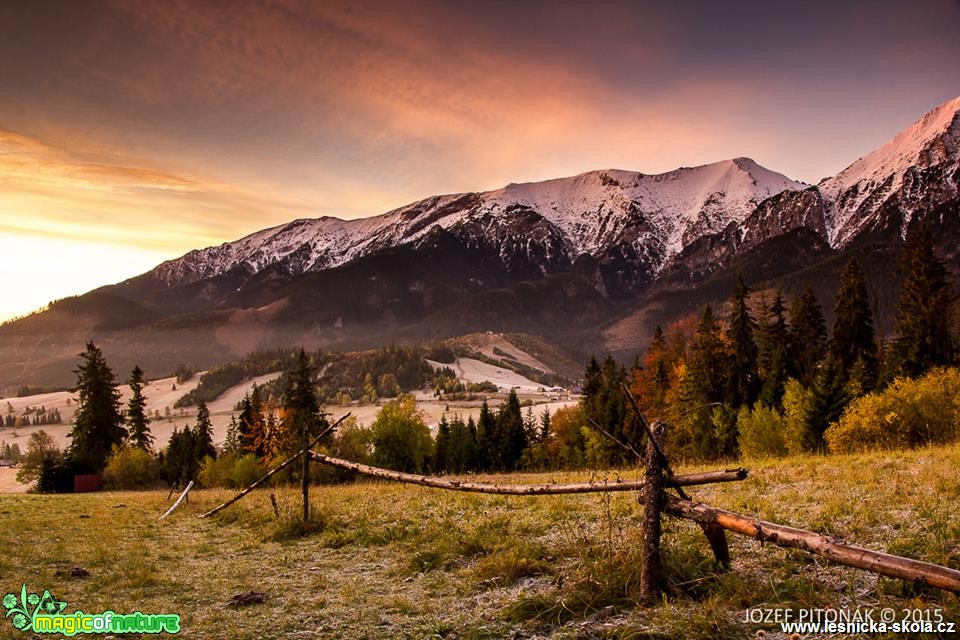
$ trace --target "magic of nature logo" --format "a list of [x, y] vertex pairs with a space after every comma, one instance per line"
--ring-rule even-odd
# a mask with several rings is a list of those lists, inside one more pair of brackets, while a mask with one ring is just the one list
[[2, 601], [3, 606], [7, 611], [5, 617], [10, 618], [14, 628], [24, 632], [31, 631], [35, 633], [55, 633], [71, 636], [81, 634], [110, 632], [120, 634], [124, 633], [157, 634], [165, 632], [176, 635], [180, 630], [180, 616], [176, 614], [146, 614], [139, 612], [127, 614], [118, 614], [112, 611], [90, 614], [78, 610], [74, 613], [64, 614], [68, 602], [59, 600], [47, 589], [40, 594], [28, 592], [24, 583], [19, 594], [11, 593], [4, 594]]

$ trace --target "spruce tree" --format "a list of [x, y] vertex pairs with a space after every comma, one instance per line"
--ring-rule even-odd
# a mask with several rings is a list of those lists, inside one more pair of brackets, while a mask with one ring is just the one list
[[759, 391], [759, 379], [757, 369], [758, 350], [754, 338], [756, 324], [750, 315], [747, 301], [749, 290], [740, 274], [731, 299], [731, 311], [727, 336], [731, 356], [728, 374], [728, 387], [726, 402], [735, 409], [742, 405], [752, 405]]
[[540, 419], [538, 441], [542, 443], [546, 441], [549, 437], [551, 432], [551, 427], [550, 423], [551, 419], [549, 407], [545, 407], [541, 415]]
[[149, 421], [145, 409], [146, 401], [142, 394], [144, 383], [142, 371], [137, 365], [131, 373], [129, 380], [129, 386], [131, 390], [131, 395], [127, 409], [127, 424], [130, 442], [133, 446], [147, 451], [151, 450], [154, 439], [149, 428]]
[[872, 313], [863, 272], [855, 259], [850, 259], [844, 267], [835, 301], [835, 318], [832, 335], [829, 346], [839, 383], [846, 384], [855, 368], [858, 375], [857, 386], [864, 392], [870, 391], [876, 383], [877, 371], [877, 348], [873, 325]]
[[451, 471], [453, 466], [451, 463], [452, 444], [451, 439], [451, 428], [445, 416], [441, 416], [434, 445], [434, 453], [431, 465], [431, 472], [437, 474]]
[[817, 374], [818, 368], [826, 353], [827, 335], [825, 320], [821, 308], [811, 287], [807, 286], [799, 297], [795, 298], [790, 308], [790, 324], [792, 353], [791, 358], [794, 364], [799, 382], [808, 388], [812, 386]]
[[[327, 426], [326, 420], [321, 417], [314, 382], [314, 370], [305, 351], [301, 349], [297, 359], [296, 367], [291, 374], [289, 384], [283, 400], [284, 413], [282, 447], [285, 453], [292, 454], [302, 448], [303, 431], [305, 427], [310, 438], [314, 437]], [[320, 444], [332, 443], [332, 434], [326, 434]]]
[[678, 418], [678, 432], [676, 436], [685, 452], [693, 457], [704, 459], [719, 457], [730, 446], [730, 442], [721, 442], [715, 432], [712, 419], [714, 406], [723, 402], [728, 386], [727, 375], [730, 356], [722, 337], [720, 325], [709, 304], [702, 313], [696, 336], [691, 346], [680, 394], [682, 412]]
[[475, 461], [477, 470], [490, 470], [499, 462], [493, 450], [497, 441], [496, 434], [496, 419], [485, 399], [481, 406], [480, 412], [476, 426], [477, 453]]
[[781, 403], [787, 379], [795, 374], [789, 357], [791, 336], [785, 315], [785, 304], [781, 293], [778, 289], [771, 304], [766, 310], [766, 319], [760, 332], [758, 361], [761, 372], [762, 384], [759, 399], [762, 403], [770, 407], [778, 407]]
[[222, 449], [224, 454], [230, 454], [242, 452], [242, 446], [240, 440], [239, 428], [236, 416], [232, 415], [227, 430]]
[[198, 404], [197, 411], [196, 422], [193, 434], [194, 442], [194, 460], [201, 461], [206, 457], [217, 458], [217, 453], [213, 441], [213, 430], [208, 407], [204, 401], [200, 400]]
[[120, 407], [120, 393], [115, 387], [114, 375], [104, 359], [102, 351], [89, 341], [85, 351], [80, 354], [81, 362], [75, 372], [77, 376], [77, 386], [71, 390], [77, 394], [77, 406], [74, 426], [70, 434], [71, 444], [67, 453], [81, 471], [98, 472], [103, 469], [113, 448], [122, 444], [128, 434], [122, 425], [123, 420]]
[[902, 274], [902, 281], [896, 319], [896, 341], [894, 347], [900, 374], [910, 376], [920, 376], [932, 367], [953, 364], [956, 352], [956, 347], [950, 326], [954, 318], [955, 293], [946, 268], [936, 253], [929, 229], [923, 224], [911, 230], [901, 254], [899, 267]]
[[511, 471], [517, 468], [523, 452], [527, 445], [527, 440], [522, 413], [516, 391], [511, 389], [506, 402], [501, 406], [497, 416], [498, 450], [497, 461], [499, 470]]
[[250, 393], [244, 396], [241, 405], [241, 412], [238, 420], [239, 426], [240, 438], [243, 450], [263, 459], [267, 454], [267, 422], [263, 410], [260, 388], [254, 383]]

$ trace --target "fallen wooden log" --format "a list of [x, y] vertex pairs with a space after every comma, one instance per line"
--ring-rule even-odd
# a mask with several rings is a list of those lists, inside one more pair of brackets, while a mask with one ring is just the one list
[[699, 503], [667, 495], [664, 512], [675, 517], [692, 520], [704, 526], [717, 526], [729, 531], [788, 548], [796, 548], [822, 556], [835, 563], [862, 569], [887, 576], [924, 584], [955, 593], [960, 593], [960, 571], [933, 564], [840, 543], [829, 537], [813, 532], [781, 525], [752, 518]]
[[[318, 462], [370, 476], [405, 483], [457, 491], [494, 494], [517, 495], [542, 495], [624, 491], [635, 491], [645, 487], [645, 480], [620, 480], [562, 484], [541, 484], [521, 485], [475, 482], [399, 472], [354, 462], [311, 451], [311, 458]], [[747, 475], [747, 469], [735, 469], [669, 477], [665, 479], [666, 486], [685, 486], [743, 480]]]
[[232, 498], [211, 510], [198, 516], [198, 518], [205, 518], [215, 514], [241, 499], [278, 472], [300, 457], [314, 445], [324, 436], [335, 429], [342, 422], [352, 414], [348, 413], [329, 426], [309, 442], [308, 446], [291, 456], [275, 468], [269, 471], [263, 476]]

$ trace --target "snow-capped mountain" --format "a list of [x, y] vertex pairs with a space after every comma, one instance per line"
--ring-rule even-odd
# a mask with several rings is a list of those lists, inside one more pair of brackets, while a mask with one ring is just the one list
[[553, 266], [569, 266], [583, 253], [599, 260], [617, 244], [641, 257], [650, 273], [656, 273], [685, 246], [704, 235], [717, 232], [730, 223], [743, 221], [763, 200], [784, 191], [807, 186], [764, 168], [746, 157], [654, 175], [618, 170], [592, 171], [572, 177], [512, 185], [490, 192], [435, 196], [370, 219], [343, 220], [331, 217], [297, 220], [219, 246], [191, 252], [156, 268], [153, 275], [167, 285], [187, 284], [240, 268], [251, 275], [280, 262], [290, 274], [329, 269], [380, 250], [418, 241], [437, 226], [473, 245], [492, 243], [506, 263], [512, 259], [510, 253], [519, 251], [541, 260], [544, 273]]
[[921, 219], [934, 228], [940, 254], [956, 276], [960, 275], [960, 97], [939, 106], [889, 142], [816, 186], [802, 184], [741, 158], [654, 175], [610, 169], [539, 182], [509, 185], [489, 192], [434, 196], [372, 218], [345, 220], [329, 217], [296, 220], [219, 246], [193, 251], [132, 279], [53, 304], [48, 310], [0, 327], [0, 358], [9, 363], [23, 363], [28, 352], [32, 368], [7, 367], [0, 375], [0, 385], [43, 382], [68, 383], [78, 346], [93, 336], [110, 344], [127, 370], [137, 364], [160, 375], [184, 362], [203, 367], [252, 350], [290, 346], [356, 348], [406, 341], [430, 341], [477, 331], [521, 331], [556, 338], [585, 350], [612, 351], [629, 357], [643, 348], [657, 323], [664, 326], [708, 303], [722, 305], [740, 272], [751, 286], [782, 287], [788, 294], [813, 283], [828, 314], [839, 266], [848, 256], [860, 259], [868, 280], [878, 284], [877, 330], [891, 331], [896, 255], [909, 226]]
[[[960, 155], [960, 96], [940, 105], [894, 137], [890, 142], [856, 161], [837, 175], [821, 182], [818, 187], [825, 201], [824, 219], [830, 244], [835, 247], [846, 246], [863, 232], [892, 224], [904, 235], [907, 225], [917, 211], [928, 211], [938, 205], [957, 197], [958, 180], [958, 159]], [[888, 220], [894, 215], [900, 220]]]

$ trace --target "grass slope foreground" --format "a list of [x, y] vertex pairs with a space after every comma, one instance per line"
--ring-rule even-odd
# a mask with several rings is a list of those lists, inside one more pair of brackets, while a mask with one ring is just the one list
[[[754, 608], [939, 608], [946, 620], [960, 621], [957, 597], [827, 563], [823, 559], [730, 535], [733, 566], [727, 573], [716, 567], [700, 531], [694, 524], [666, 518], [664, 535], [668, 593], [661, 605], [647, 609], [638, 605], [641, 513], [634, 494], [522, 497], [463, 494], [395, 484], [366, 482], [350, 485], [316, 487], [312, 492], [314, 520], [305, 526], [297, 521], [300, 508], [297, 488], [262, 489], [209, 520], [194, 517], [231, 495], [225, 491], [198, 491], [169, 519], [157, 519], [170, 505], [165, 492], [1, 496], [0, 578], [5, 592], [48, 589], [73, 610], [179, 613], [184, 638], [738, 638], [754, 638], [760, 628], [776, 639], [773, 626], [745, 622], [745, 611]], [[827, 533], [849, 543], [960, 568], [960, 446], [915, 451], [756, 461], [745, 482], [692, 488], [694, 497], [723, 508], [781, 523]], [[586, 480], [586, 472], [510, 476], [509, 483]], [[265, 602], [253, 597], [230, 600], [249, 591], [265, 594]], [[606, 475], [636, 478], [640, 472], [624, 470]], [[73, 567], [83, 567], [90, 575], [75, 577]], [[11, 625], [0, 636], [19, 637]], [[279, 503], [277, 516], [270, 502], [271, 492]]]

